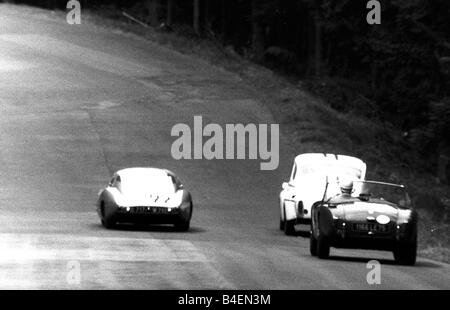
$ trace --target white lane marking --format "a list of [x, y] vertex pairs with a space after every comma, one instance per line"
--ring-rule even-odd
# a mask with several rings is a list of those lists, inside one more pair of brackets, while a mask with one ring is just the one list
[[114, 102], [110, 101], [101, 101], [95, 106], [83, 106], [80, 108], [89, 109], [93, 109], [102, 110], [110, 108], [112, 108], [116, 107], [121, 106], [121, 103]]
[[43, 53], [48, 53], [55, 56], [62, 57], [75, 61], [80, 62], [90, 67], [115, 74], [128, 77], [143, 76], [145, 77], [159, 75], [161, 71], [158, 67], [150, 67], [148, 63], [144, 66], [136, 62], [130, 61], [120, 57], [96, 50], [76, 45], [72, 43], [47, 36], [32, 34], [16, 35], [18, 34], [1, 34], [0, 39], [9, 42], [37, 50]]
[[168, 240], [146, 239], [101, 237], [79, 236], [62, 235], [14, 234], [0, 234], [0, 263], [17, 263], [40, 260], [77, 260], [100, 261], [106, 260], [111, 261], [146, 262], [158, 261], [177, 262], [207, 262], [208, 260], [191, 242], [180, 240]]
[[136, 81], [147, 87], [158, 100], [163, 101], [167, 104], [171, 105], [172, 106], [179, 106], [176, 102], [176, 94], [162, 87], [157, 85], [154, 83], [147, 80], [141, 79], [139, 79]]
[[99, 109], [106, 109], [119, 106], [122, 104], [114, 102], [108, 101], [101, 101], [96, 108]]
[[[157, 289], [162, 288], [177, 289], [200, 288], [229, 289], [234, 287], [213, 266], [206, 256], [189, 241], [177, 240], [167, 240], [81, 236], [76, 236], [61, 234], [15, 234], [5, 233], [0, 235], [0, 288], [25, 289], [58, 288], [107, 288], [111, 289], [130, 288], [144, 288]], [[81, 280], [79, 285], [73, 286], [67, 283], [67, 263], [72, 261], [79, 262], [81, 267]]]
[[[33, 276], [34, 262], [30, 262], [29, 264], [20, 264], [18, 267], [17, 265], [11, 268], [11, 264], [2, 264], [0, 270], [0, 283], [2, 284], [2, 288], [14, 288], [19, 289], [32, 288], [36, 288], [34, 278]], [[28, 237], [24, 237], [21, 245], [18, 245], [21, 250], [26, 250], [30, 248]]]
[[36, 66], [26, 62], [18, 61], [14, 59], [8, 58], [6, 58], [2, 55], [0, 55], [1, 59], [0, 60], [0, 73], [7, 72], [17, 71], [21, 71], [32, 68]]

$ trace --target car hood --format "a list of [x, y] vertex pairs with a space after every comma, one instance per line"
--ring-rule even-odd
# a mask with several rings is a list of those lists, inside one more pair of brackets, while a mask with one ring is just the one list
[[337, 205], [335, 212], [335, 216], [339, 217], [347, 221], [365, 221], [369, 218], [376, 219], [381, 215], [389, 216], [390, 222], [397, 222], [399, 214], [399, 209], [395, 206], [387, 204], [374, 203], [368, 202], [353, 202], [349, 203], [345, 203]]

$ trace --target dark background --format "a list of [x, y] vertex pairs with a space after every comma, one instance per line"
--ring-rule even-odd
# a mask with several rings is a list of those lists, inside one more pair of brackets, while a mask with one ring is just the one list
[[[450, 2], [446, 0], [399, 0], [381, 1], [381, 25], [367, 25], [366, 16], [369, 11], [366, 7], [367, 1], [347, 0], [149, 0], [134, 1], [114, 0], [108, 1], [82, 0], [82, 8], [99, 8], [107, 6], [118, 11], [125, 10], [148, 24], [168, 30], [176, 30], [187, 36], [198, 36], [213, 40], [225, 46], [232, 46], [236, 52], [291, 77], [304, 79], [309, 90], [326, 100], [334, 109], [345, 112], [352, 111], [390, 124], [404, 132], [405, 141], [414, 152], [403, 159], [411, 164], [418, 162], [426, 169], [435, 171], [440, 181], [445, 183], [449, 180], [450, 116], [449, 82], [450, 60]], [[67, 1], [47, 0], [10, 1], [11, 2], [31, 4], [49, 8], [65, 9]]]

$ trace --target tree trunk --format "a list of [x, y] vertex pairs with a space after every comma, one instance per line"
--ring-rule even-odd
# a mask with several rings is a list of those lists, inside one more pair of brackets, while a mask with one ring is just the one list
[[147, 23], [153, 26], [157, 26], [158, 25], [157, 6], [157, 0], [146, 0], [145, 6], [147, 9], [148, 10]]
[[251, 18], [252, 26], [252, 50], [254, 54], [255, 59], [258, 61], [263, 59], [264, 55], [264, 36], [262, 27], [260, 21], [259, 22], [258, 6], [257, 4], [258, 0], [252, 0], [251, 6], [252, 14]]
[[210, 16], [210, 0], [204, 0], [204, 27], [209, 31], [211, 29]]
[[316, 78], [319, 78], [322, 74], [322, 31], [320, 23], [318, 18], [317, 16], [314, 20], [315, 34], [314, 38], [315, 44], [314, 54], [315, 70], [315, 74]]
[[220, 18], [221, 24], [221, 34], [223, 43], [225, 43], [227, 38], [227, 34], [226, 19], [227, 15], [226, 6], [227, 0], [222, 0], [221, 3], [221, 14]]
[[173, 22], [173, 0], [167, 0], [167, 8], [166, 25], [169, 27], [171, 27]]
[[313, 17], [309, 14], [307, 14], [306, 18], [307, 20], [306, 27], [305, 35], [306, 33], [306, 56], [308, 65], [307, 67], [307, 71], [308, 75], [312, 75], [315, 74], [315, 57], [314, 59], [315, 53], [315, 22], [314, 17]]
[[377, 87], [378, 83], [377, 82], [378, 72], [378, 68], [377, 64], [373, 63], [372, 62], [371, 69], [371, 81], [372, 95], [372, 99], [375, 99], [376, 97], [377, 91]]
[[200, 33], [200, 0], [193, 0], [193, 27], [194, 31], [198, 36]]
[[445, 147], [442, 142], [441, 144], [438, 148], [438, 154], [437, 171], [436, 175], [437, 173], [438, 182], [440, 183], [447, 184], [449, 180], [448, 175], [450, 167], [450, 147]]

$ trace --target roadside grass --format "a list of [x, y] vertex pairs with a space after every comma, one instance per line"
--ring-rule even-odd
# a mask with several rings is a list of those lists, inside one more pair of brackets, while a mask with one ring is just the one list
[[[239, 55], [231, 46], [223, 46], [212, 35], [207, 38], [200, 38], [194, 35], [189, 27], [174, 26], [171, 32], [151, 27], [147, 28], [130, 21], [112, 7], [105, 6], [95, 10], [83, 10], [82, 21], [144, 38], [184, 54], [191, 55], [235, 74], [245, 83], [253, 86], [258, 97], [271, 111], [275, 120], [279, 123], [282, 134], [293, 157], [297, 154], [307, 152], [324, 152], [346, 154], [362, 158], [368, 165], [368, 179], [406, 184], [419, 214], [419, 255], [450, 263], [450, 186], [437, 183], [434, 176], [412, 159], [414, 151], [409, 148], [404, 138], [403, 133], [369, 113], [359, 113], [363, 110], [370, 111], [370, 102], [361, 101], [358, 108], [352, 106], [345, 112], [336, 111], [332, 106], [333, 98], [323, 98], [320, 93], [312, 94], [309, 80], [297, 80], [281, 75], [253, 62], [247, 57]], [[51, 13], [64, 16], [63, 10]], [[319, 86], [322, 81], [314, 81]]]

